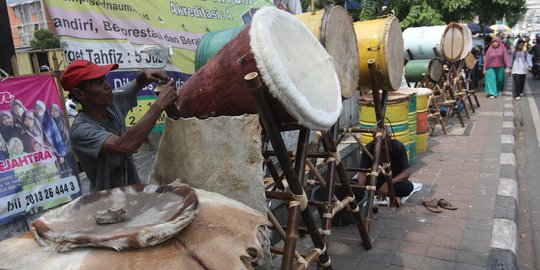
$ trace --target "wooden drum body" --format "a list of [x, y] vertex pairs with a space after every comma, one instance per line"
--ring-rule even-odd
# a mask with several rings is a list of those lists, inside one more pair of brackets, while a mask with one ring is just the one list
[[293, 16], [274, 7], [266, 7], [256, 12], [252, 22], [241, 31], [191, 77], [178, 91], [179, 98], [175, 104], [181, 117], [191, 117], [204, 118], [225, 115], [231, 116], [257, 113], [256, 105], [244, 79], [245, 75], [251, 72], [259, 72], [269, 91], [270, 106], [278, 124], [296, 122], [308, 128], [318, 130], [326, 130], [335, 123], [341, 112], [341, 96], [339, 82], [331, 58], [320, 43], [299, 20]]
[[[410, 49], [415, 60], [424, 59], [432, 59], [436, 56], [433, 50], [434, 46], [445, 60], [452, 62], [463, 59], [472, 48], [472, 37], [467, 27], [456, 23], [450, 23], [449, 25], [443, 26], [415, 27], [408, 28], [403, 32], [404, 46], [405, 50]], [[404, 56], [408, 61], [410, 58], [406, 51], [404, 51]]]
[[358, 47], [359, 72], [360, 78], [359, 84], [362, 89], [372, 89], [370, 74], [367, 61], [371, 58], [375, 60], [377, 75], [380, 79], [379, 88], [387, 90], [394, 91], [399, 88], [403, 74], [403, 69], [404, 63], [402, 54], [403, 48], [403, 37], [398, 18], [391, 16], [386, 18], [374, 20], [358, 22], [353, 23], [357, 39]]
[[444, 71], [442, 62], [437, 57], [432, 59], [420, 60], [412, 60], [408, 61], [405, 67], [404, 75], [409, 82], [417, 82], [422, 81], [426, 78], [434, 82], [438, 82], [441, 78]]
[[[427, 27], [412, 27], [408, 28], [403, 31], [404, 49], [406, 50], [409, 49], [414, 57], [414, 60], [427, 59], [432, 59], [436, 57], [436, 56], [433, 50], [434, 46], [441, 53], [441, 39], [446, 28], [446, 26], [429, 26]], [[406, 51], [404, 51], [404, 56], [406, 60], [411, 60], [409, 56]]]
[[357, 42], [352, 21], [347, 11], [341, 6], [330, 6], [324, 10], [320, 10], [313, 13], [309, 12], [296, 15], [299, 20], [303, 22], [306, 26], [320, 41], [332, 58], [339, 80], [341, 88], [341, 93], [343, 98], [349, 98], [353, 96], [357, 88], [359, 75]]

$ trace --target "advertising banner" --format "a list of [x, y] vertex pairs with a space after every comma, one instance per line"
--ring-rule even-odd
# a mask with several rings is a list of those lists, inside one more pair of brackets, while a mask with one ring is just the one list
[[[61, 44], [68, 62], [78, 59], [86, 59], [98, 64], [119, 64], [120, 69], [108, 78], [112, 86], [116, 85], [113, 80], [122, 81], [135, 76], [135, 70], [143, 68], [164, 68], [179, 86], [195, 71], [194, 62], [196, 49], [203, 35], [209, 32], [226, 29], [249, 23], [255, 11], [264, 6], [271, 5], [272, 2], [263, 0], [207, 0], [166, 1], [118, 0], [114, 1], [102, 0], [43, 0], [50, 17], [56, 33], [60, 38]], [[147, 105], [156, 99], [152, 91], [143, 91], [139, 96], [139, 109], [135, 107], [126, 120], [127, 127], [138, 121], [147, 109]]]
[[0, 82], [0, 225], [8, 223], [17, 217], [29, 212], [34, 213], [41, 210], [45, 210], [70, 201], [80, 195], [77, 164], [71, 148], [65, 114], [54, 79], [51, 75], [33, 75], [35, 76], [13, 77]]

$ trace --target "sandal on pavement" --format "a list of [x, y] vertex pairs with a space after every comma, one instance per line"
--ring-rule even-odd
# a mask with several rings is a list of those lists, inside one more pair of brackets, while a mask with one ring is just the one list
[[443, 209], [439, 208], [438, 203], [436, 199], [427, 199], [429, 200], [424, 200], [422, 203], [426, 208], [427, 209], [432, 212], [437, 213], [441, 213]]
[[437, 202], [437, 203], [439, 207], [440, 205], [440, 207], [448, 210], [457, 210], [458, 208], [453, 206], [451, 203], [442, 198]]

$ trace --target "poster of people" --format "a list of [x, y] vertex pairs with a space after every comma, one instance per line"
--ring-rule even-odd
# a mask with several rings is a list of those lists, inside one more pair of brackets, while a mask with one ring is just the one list
[[48, 209], [70, 201], [80, 195], [80, 191], [76, 161], [71, 149], [67, 126], [61, 101], [54, 78], [50, 75], [31, 75], [33, 76], [13, 77], [0, 82], [0, 225], [8, 223], [22, 215]]

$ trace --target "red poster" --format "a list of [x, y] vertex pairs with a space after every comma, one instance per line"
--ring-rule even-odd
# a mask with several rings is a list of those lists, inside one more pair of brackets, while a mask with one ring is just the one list
[[30, 211], [34, 212], [51, 208], [70, 201], [80, 195], [80, 188], [78, 184], [78, 172], [75, 158], [71, 148], [65, 114], [54, 79], [51, 75], [35, 75], [20, 77], [12, 77], [0, 82], [0, 225], [8, 223], [17, 217], [25, 214]]

